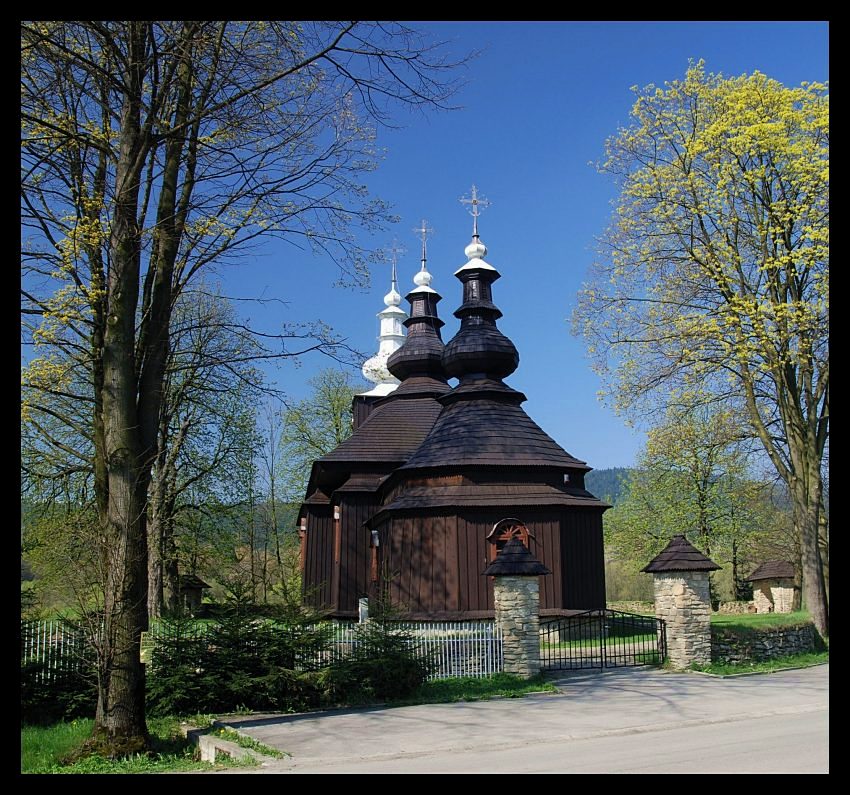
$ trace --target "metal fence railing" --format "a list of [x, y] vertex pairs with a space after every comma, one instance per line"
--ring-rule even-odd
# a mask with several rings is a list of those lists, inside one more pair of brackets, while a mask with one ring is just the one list
[[[393, 627], [411, 636], [413, 644], [420, 654], [428, 656], [432, 663], [431, 679], [463, 677], [485, 677], [503, 671], [503, 643], [500, 628], [492, 621], [481, 621], [392, 622]], [[86, 666], [85, 653], [89, 644], [83, 632], [61, 621], [33, 621], [21, 623], [21, 665], [36, 663], [40, 665], [39, 678], [48, 679], [61, 671], [79, 671]], [[304, 662], [327, 664], [340, 660], [355, 649], [361, 641], [357, 623], [330, 622], [329, 627], [330, 643], [319, 659]], [[142, 636], [141, 651], [143, 661], [148, 662], [158, 639], [165, 630], [164, 625], [156, 623]], [[199, 622], [192, 629], [192, 636], [199, 637], [209, 632], [210, 624]]]

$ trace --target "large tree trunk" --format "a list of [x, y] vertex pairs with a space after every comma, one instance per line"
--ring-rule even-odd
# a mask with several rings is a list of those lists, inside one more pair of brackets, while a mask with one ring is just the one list
[[110, 236], [110, 266], [107, 284], [107, 307], [103, 347], [103, 426], [107, 497], [103, 531], [104, 537], [103, 557], [107, 567], [103, 636], [101, 640], [98, 700], [92, 741], [96, 750], [109, 756], [127, 755], [150, 747], [145, 718], [145, 674], [140, 658], [141, 632], [147, 628], [147, 559], [146, 508], [150, 461], [140, 441], [135, 368], [135, 330], [141, 250], [140, 235], [136, 217], [139, 192], [139, 176], [144, 157], [144, 134], [140, 125], [144, 51], [146, 35], [145, 23], [129, 22], [127, 92], [122, 109], [119, 158], [117, 163], [115, 209]]
[[792, 479], [791, 492], [795, 527], [800, 538], [802, 578], [802, 594], [806, 610], [811, 614], [813, 622], [820, 633], [824, 636], [828, 635], [828, 611], [819, 542], [820, 472], [816, 470], [807, 472], [808, 477], [797, 477]]

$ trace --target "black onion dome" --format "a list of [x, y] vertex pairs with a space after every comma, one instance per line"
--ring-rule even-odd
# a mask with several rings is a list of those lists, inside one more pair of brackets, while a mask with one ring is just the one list
[[[404, 344], [388, 358], [387, 365], [390, 373], [401, 381], [416, 376], [427, 376], [445, 383], [446, 377], [442, 362], [442, 357], [445, 347], [440, 334], [440, 329], [445, 323], [438, 317], [437, 306], [441, 296], [428, 286], [430, 275], [425, 270], [417, 274], [417, 281], [424, 282], [405, 296], [411, 307], [410, 316], [404, 323], [408, 330]], [[427, 281], [420, 277], [427, 274]]]
[[503, 315], [492, 300], [492, 283], [501, 277], [498, 271], [482, 259], [487, 250], [476, 236], [465, 251], [471, 260], [455, 274], [463, 285], [463, 303], [454, 313], [461, 321], [461, 327], [452, 340], [446, 345], [442, 360], [446, 376], [462, 379], [466, 376], [486, 377], [499, 380], [508, 376], [518, 368], [519, 355], [515, 346], [496, 326], [496, 320]]

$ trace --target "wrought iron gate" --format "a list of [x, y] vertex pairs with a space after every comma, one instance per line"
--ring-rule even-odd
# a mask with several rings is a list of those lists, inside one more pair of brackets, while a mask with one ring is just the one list
[[589, 611], [552, 621], [541, 622], [540, 631], [541, 667], [545, 670], [620, 667], [646, 665], [660, 665], [666, 658], [666, 629], [664, 621], [653, 617], [606, 609]]

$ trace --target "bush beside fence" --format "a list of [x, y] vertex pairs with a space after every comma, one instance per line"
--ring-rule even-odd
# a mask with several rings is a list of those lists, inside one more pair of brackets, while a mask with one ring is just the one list
[[[501, 631], [492, 621], [418, 622], [391, 622], [398, 630], [408, 634], [421, 656], [429, 658], [431, 666], [430, 679], [490, 676], [503, 670]], [[37, 664], [35, 676], [42, 682], [61, 674], [84, 672], [90, 665], [90, 646], [82, 631], [61, 621], [43, 621], [21, 623], [21, 666]], [[326, 651], [317, 652], [311, 659], [302, 657], [297, 668], [323, 667], [339, 661], [353, 652], [359, 642], [356, 623], [329, 622], [327, 628], [331, 638]], [[155, 623], [142, 637], [142, 660], [148, 662], [159, 637], [166, 631], [166, 623]], [[213, 626], [209, 622], [192, 622], [186, 631], [195, 639], [201, 639]]]

